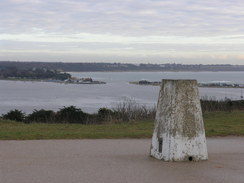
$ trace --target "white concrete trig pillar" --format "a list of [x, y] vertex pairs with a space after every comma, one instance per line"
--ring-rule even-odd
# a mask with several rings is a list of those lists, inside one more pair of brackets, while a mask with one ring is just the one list
[[152, 138], [152, 142], [150, 151], [150, 155], [158, 159], [166, 161], [192, 161], [207, 160], [208, 158], [205, 133], [200, 102], [197, 81], [195, 80], [162, 80], [162, 82], [158, 100], [154, 131]]

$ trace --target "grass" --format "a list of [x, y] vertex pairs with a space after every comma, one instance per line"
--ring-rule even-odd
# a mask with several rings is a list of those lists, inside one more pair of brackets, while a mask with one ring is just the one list
[[204, 114], [203, 117], [204, 118], [206, 135], [209, 136], [216, 136], [239, 135], [244, 135], [244, 111], [235, 111], [233, 112], [209, 112]]
[[[153, 121], [139, 121], [131, 123], [123, 123], [95, 125], [66, 124], [47, 124], [39, 123], [27, 124], [18, 122], [2, 120], [0, 118], [0, 140], [22, 140], [45, 139], [98, 139], [105, 138], [109, 139], [116, 138], [151, 138], [154, 124], [153, 125]], [[239, 135], [244, 135], [244, 112], [238, 111], [228, 113], [230, 112], [211, 112], [203, 114], [204, 118], [206, 135], [209, 136], [216, 136]]]
[[40, 139], [87, 139], [110, 138], [148, 138], [152, 131], [153, 123], [148, 121], [132, 123], [109, 124], [97, 125], [92, 125], [70, 124], [42, 124], [44, 123], [27, 124], [18, 122], [8, 121], [0, 121], [0, 139], [6, 140], [9, 139], [23, 140]]

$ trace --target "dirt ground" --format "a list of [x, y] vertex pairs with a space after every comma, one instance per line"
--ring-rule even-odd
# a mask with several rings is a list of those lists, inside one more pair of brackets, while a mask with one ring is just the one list
[[244, 137], [218, 137], [216, 138], [207, 138], [209, 156], [209, 160], [201, 162], [165, 162], [149, 157], [150, 139], [132, 139], [110, 140], [42, 140], [20, 141], [0, 141], [0, 183], [160, 183], [244, 183]]

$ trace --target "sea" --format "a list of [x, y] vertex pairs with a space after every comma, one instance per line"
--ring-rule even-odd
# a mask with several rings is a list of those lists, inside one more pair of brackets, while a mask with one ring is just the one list
[[[129, 82], [142, 80], [155, 81], [159, 81], [163, 79], [195, 79], [199, 82], [214, 83], [218, 82], [244, 84], [244, 72], [69, 72], [74, 77], [83, 78], [90, 77], [94, 80], [105, 81], [107, 84], [67, 84], [51, 82], [23, 81], [16, 81], [0, 80], [0, 114], [4, 114], [14, 109], [21, 110], [27, 114], [39, 109], [52, 110], [56, 111], [65, 106], [70, 106], [72, 105], [82, 109], [84, 112], [93, 113], [97, 112], [99, 108], [103, 107], [110, 108], [114, 108], [126, 100], [130, 100], [145, 106], [152, 107], [156, 105], [159, 92], [159, 86], [146, 86], [130, 84]], [[240, 100], [244, 89], [240, 88], [199, 88], [199, 93], [202, 98], [211, 98], [219, 100], [223, 100], [227, 98], [234, 100]]]

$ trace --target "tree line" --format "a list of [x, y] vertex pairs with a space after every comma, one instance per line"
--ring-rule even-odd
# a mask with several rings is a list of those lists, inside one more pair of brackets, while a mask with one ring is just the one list
[[52, 70], [61, 70], [67, 72], [87, 72], [94, 71], [92, 72], [101, 71], [244, 71], [244, 65], [219, 64], [212, 65], [194, 64], [178, 64], [174, 63], [154, 64], [148, 63], [146, 64], [142, 63], [138, 64], [126, 63], [104, 63], [86, 62], [80, 63], [58, 62], [24, 62], [4, 61], [0, 61], [0, 68], [12, 67], [16, 67], [20, 69], [42, 68], [46, 68]]
[[[133, 100], [125, 100], [117, 105], [114, 109], [100, 108], [97, 113], [91, 114], [84, 112], [81, 109], [74, 106], [70, 106], [61, 108], [56, 112], [49, 110], [43, 110], [45, 109], [38, 110], [34, 110], [31, 114], [27, 115], [21, 111], [16, 109], [12, 110], [7, 113], [2, 115], [3, 119], [11, 120], [28, 123], [66, 123], [73, 124], [71, 123], [88, 124], [100, 124], [108, 122], [128, 122], [140, 120], [152, 120], [155, 118], [156, 110], [156, 106], [150, 107], [142, 106], [138, 104]], [[228, 99], [219, 101], [212, 99], [207, 100], [201, 100], [201, 104], [203, 113], [208, 112], [221, 111], [230, 112], [234, 110], [244, 110], [244, 100], [232, 101]]]
[[3, 67], [5, 68], [0, 68], [0, 78], [7, 79], [48, 79], [59, 80], [63, 81], [67, 79], [71, 78], [71, 75], [67, 73], [61, 73], [60, 71], [43, 68], [34, 68], [36, 67], [30, 68], [22, 68], [22, 69], [15, 67]]

